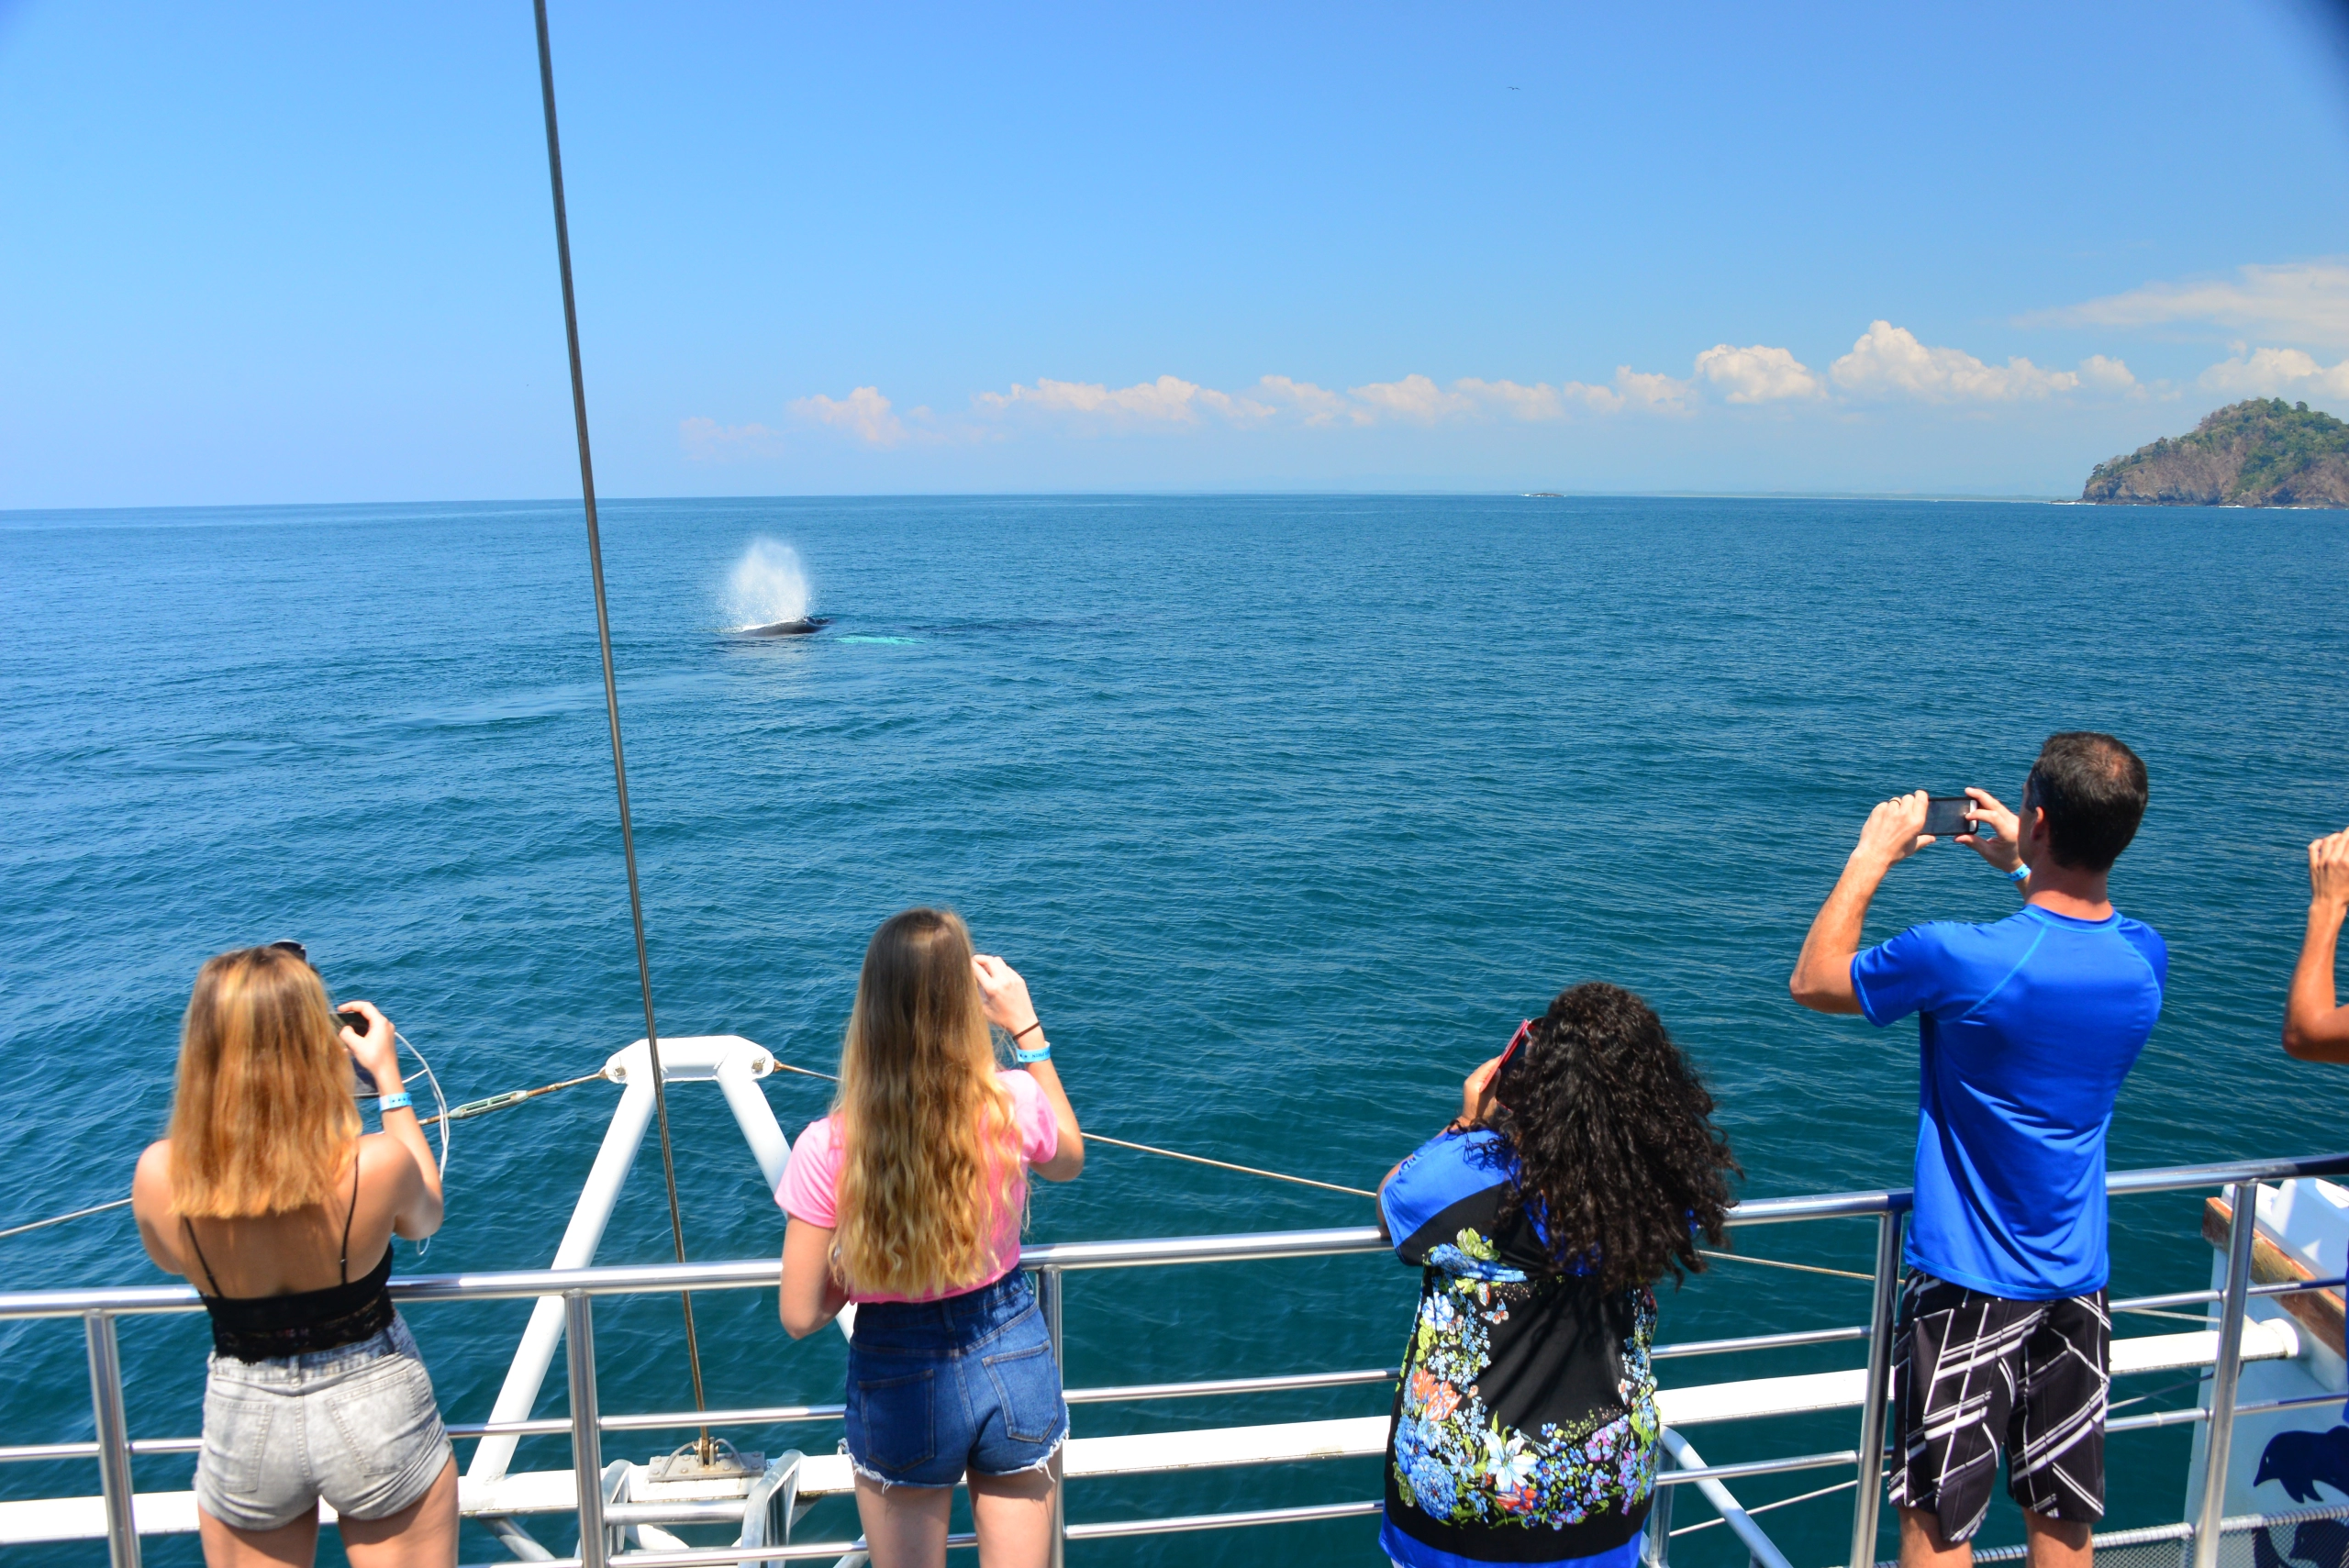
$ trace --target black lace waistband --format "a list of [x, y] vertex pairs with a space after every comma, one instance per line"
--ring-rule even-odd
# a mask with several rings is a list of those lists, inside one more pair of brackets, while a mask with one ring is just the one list
[[336, 1349], [366, 1340], [388, 1329], [395, 1318], [388, 1289], [393, 1251], [388, 1245], [379, 1264], [360, 1279], [312, 1291], [273, 1296], [240, 1298], [206, 1296], [201, 1297], [210, 1318], [215, 1351], [224, 1356], [248, 1362], [280, 1359]]

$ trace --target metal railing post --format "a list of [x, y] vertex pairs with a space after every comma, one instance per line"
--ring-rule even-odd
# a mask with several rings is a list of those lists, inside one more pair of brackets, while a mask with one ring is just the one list
[[[1065, 1381], [1063, 1279], [1062, 1270], [1048, 1266], [1036, 1270], [1036, 1283], [1040, 1307], [1044, 1318], [1055, 1363]], [[1063, 1568], [1066, 1539], [1063, 1473], [1064, 1443], [1053, 1456], [1049, 1469], [1052, 1479], [1051, 1542], [1047, 1560], [1049, 1568]]]
[[1889, 1207], [1878, 1218], [1878, 1234], [1867, 1346], [1867, 1362], [1857, 1453], [1857, 1470], [1849, 1568], [1874, 1568], [1883, 1485], [1883, 1461], [1891, 1377], [1893, 1327], [1899, 1286], [1902, 1216]]
[[139, 1568], [140, 1551], [135, 1519], [133, 1480], [123, 1396], [116, 1324], [112, 1313], [93, 1309], [83, 1314], [99, 1462], [112, 1568]]
[[2232, 1213], [2225, 1283], [2221, 1302], [2205, 1453], [2205, 1473], [2196, 1521], [2190, 1568], [2216, 1568], [2241, 1364], [2241, 1346], [2255, 1231], [2258, 1183], [2237, 1183], [2228, 1189]]
[[1645, 1523], [1641, 1560], [1645, 1568], [1668, 1568], [1674, 1496], [1678, 1487], [1659, 1485], [1653, 1491], [1649, 1516]]
[[584, 1568], [606, 1568], [608, 1544], [604, 1523], [600, 1437], [592, 1322], [592, 1297], [581, 1289], [563, 1292], [566, 1355], [579, 1530], [577, 1554]]

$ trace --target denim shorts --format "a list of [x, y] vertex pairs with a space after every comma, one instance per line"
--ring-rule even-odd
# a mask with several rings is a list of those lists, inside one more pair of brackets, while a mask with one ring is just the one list
[[846, 1399], [846, 1446], [858, 1474], [885, 1484], [947, 1488], [965, 1474], [1007, 1475], [1043, 1467], [1067, 1435], [1068, 1421], [1060, 1373], [1029, 1277], [1017, 1270], [1001, 1280], [963, 1295], [926, 1303], [871, 1303], [859, 1306], [850, 1349]]
[[370, 1520], [396, 1513], [419, 1500], [453, 1456], [427, 1373], [406, 1323], [395, 1317], [390, 1327], [368, 1340], [331, 1350], [250, 1362], [217, 1354], [210, 1357], [195, 1492], [205, 1513], [248, 1531], [274, 1529], [315, 1509], [321, 1497], [341, 1516]]

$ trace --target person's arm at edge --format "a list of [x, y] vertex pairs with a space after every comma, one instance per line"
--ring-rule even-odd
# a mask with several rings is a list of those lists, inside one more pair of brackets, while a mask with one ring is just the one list
[[[985, 1008], [991, 1022], [1013, 1035], [1019, 1050], [1050, 1050], [1024, 979], [999, 956], [974, 954], [974, 965]], [[1052, 1112], [1057, 1134], [1054, 1156], [1031, 1167], [1037, 1175], [1055, 1183], [1074, 1180], [1084, 1167], [1084, 1143], [1078, 1120], [1054, 1067], [1049, 1058], [1021, 1065], [1043, 1092]]]
[[[1978, 830], [1956, 836], [1954, 841], [1973, 848], [1992, 868], [2009, 875], [2017, 895], [2028, 902], [2032, 887], [2028, 869], [2021, 861], [2020, 817], [1986, 790], [1969, 786], [1965, 793], [1976, 802], [1971, 816], [1977, 824], [1987, 823], [1994, 829], [1995, 837], [1983, 837]], [[2011, 876], [2017, 870], [2025, 873], [2021, 878]]]
[[2283, 1032], [2283, 1048], [2289, 1056], [2305, 1061], [2349, 1063], [2349, 1007], [2336, 1006], [2335, 968], [2338, 936], [2349, 906], [2349, 828], [2311, 842], [2309, 852], [2312, 893], [2303, 944], [2292, 979]]
[[177, 1251], [177, 1231], [173, 1223], [169, 1166], [170, 1140], [161, 1139], [147, 1147], [137, 1164], [132, 1189], [133, 1212], [142, 1246], [152, 1262], [164, 1272], [185, 1277], [188, 1262]]
[[789, 1217], [782, 1255], [779, 1307], [780, 1321], [793, 1340], [804, 1339], [832, 1321], [847, 1303], [847, 1296], [832, 1274], [830, 1262], [835, 1229]]
[[[1074, 1111], [1050, 1058], [1020, 1065], [1042, 1090], [1053, 1114], [1056, 1130], [1056, 1148], [1052, 1158], [1032, 1167], [1038, 1175], [1048, 1181], [1065, 1182], [1075, 1179], [1083, 1170], [1085, 1151], [1081, 1129]], [[1040, 1044], [1026, 1047], [1034, 1050], [1049, 1044], [1040, 1028], [1027, 1038]]]
[[[408, 1157], [407, 1167], [397, 1173], [402, 1187], [393, 1223], [394, 1233], [411, 1241], [429, 1238], [440, 1228], [445, 1213], [440, 1168], [413, 1105], [382, 1113], [382, 1133]], [[402, 1091], [393, 1023], [370, 1002], [356, 1001], [340, 1004], [339, 1009], [355, 1010], [369, 1025], [365, 1034], [346, 1023], [342, 1039], [375, 1079], [381, 1094], [387, 1096]]]
[[[1464, 1079], [1461, 1114], [1439, 1134], [1469, 1131], [1483, 1124], [1491, 1108], [1493, 1084], [1501, 1058], [1497, 1055], [1481, 1063]], [[1398, 1161], [1379, 1181], [1374, 1201], [1378, 1232], [1391, 1246], [1396, 1240], [1390, 1231], [1383, 1202], [1384, 1193], [1400, 1171], [1403, 1162]]]
[[1788, 984], [1793, 999], [1807, 1008], [1826, 1014], [1856, 1015], [1864, 1012], [1852, 977], [1853, 961], [1859, 951], [1868, 906], [1889, 867], [1934, 840], [1920, 832], [1927, 808], [1928, 794], [1921, 790], [1879, 803], [1872, 811], [1835, 886], [1815, 917]]

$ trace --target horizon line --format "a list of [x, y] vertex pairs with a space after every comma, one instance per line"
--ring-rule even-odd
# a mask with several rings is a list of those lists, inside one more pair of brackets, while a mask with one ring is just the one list
[[[1089, 489], [1063, 490], [817, 491], [720, 495], [597, 495], [598, 508], [617, 504], [851, 501], [1230, 499], [1287, 499], [1767, 500], [1960, 502], [2063, 505], [2081, 504], [2077, 497], [2019, 492], [1831, 490], [1668, 490], [1664, 489], [1571, 490], [1364, 488], [1258, 489], [1240, 488]], [[311, 510], [350, 508], [484, 506], [528, 507], [584, 506], [581, 495], [558, 496], [482, 496], [395, 500], [384, 499], [0, 506], [0, 518], [34, 516], [151, 512]]]

